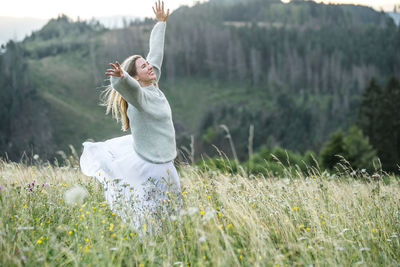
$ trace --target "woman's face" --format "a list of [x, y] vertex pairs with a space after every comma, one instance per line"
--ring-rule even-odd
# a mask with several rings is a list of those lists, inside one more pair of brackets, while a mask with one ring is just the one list
[[143, 58], [138, 58], [135, 63], [136, 63], [136, 68], [137, 76], [136, 74], [134, 78], [136, 79], [140, 82], [144, 82], [145, 83], [150, 82], [155, 79], [156, 79], [156, 76], [153, 70], [153, 67]]

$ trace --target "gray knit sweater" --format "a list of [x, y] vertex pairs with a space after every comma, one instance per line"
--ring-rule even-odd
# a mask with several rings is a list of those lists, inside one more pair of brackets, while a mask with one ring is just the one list
[[[124, 70], [124, 77], [122, 78], [111, 76], [111, 84], [114, 89], [118, 91], [121, 95], [128, 103], [127, 115], [129, 119], [130, 123], [131, 132], [133, 136], [134, 148], [137, 154], [145, 160], [154, 163], [164, 163], [172, 161], [176, 156], [176, 151], [175, 130], [173, 124], [171, 110], [168, 102], [165, 96], [161, 90], [153, 85], [143, 87]], [[150, 40], [150, 50], [146, 59], [152, 66], [158, 82], [161, 72], [161, 68], [163, 57], [164, 41], [166, 22], [158, 22], [154, 27], [151, 33]]]

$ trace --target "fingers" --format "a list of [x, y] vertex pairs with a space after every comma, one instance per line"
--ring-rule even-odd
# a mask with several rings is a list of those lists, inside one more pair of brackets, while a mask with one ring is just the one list
[[162, 11], [164, 14], [164, 1], [162, 1]]
[[111, 63], [108, 64], [114, 68], [112, 69], [107, 69], [105, 73], [106, 75], [118, 77], [124, 77], [124, 74], [121, 67], [120, 63], [117, 60], [115, 64]]
[[106, 72], [105, 74], [109, 76], [117, 76], [112, 72]]
[[165, 20], [167, 20], [168, 16], [169, 16], [170, 10], [168, 8]]
[[157, 15], [156, 11], [155, 11], [154, 7], [152, 7], [154, 14]]

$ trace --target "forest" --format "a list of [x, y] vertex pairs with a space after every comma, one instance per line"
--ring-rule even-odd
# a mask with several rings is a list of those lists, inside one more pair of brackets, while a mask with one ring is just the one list
[[[318, 4], [311, 1], [291, 1], [288, 5], [278, 1], [210, 1], [190, 7], [183, 6], [172, 13], [168, 22], [162, 75], [160, 83], [171, 105], [180, 153], [179, 159], [201, 160], [205, 155], [212, 157], [223, 151], [228, 157], [245, 163], [251, 160], [250, 151], [254, 151], [254, 158], [266, 159], [271, 151], [286, 150], [301, 159], [307, 155], [314, 155], [324, 168], [333, 169], [337, 161], [337, 154], [343, 155], [357, 168], [371, 169], [374, 161], [378, 160], [385, 170], [399, 173], [400, 121], [397, 105], [400, 92], [400, 28], [384, 13], [363, 6]], [[99, 106], [99, 96], [103, 87], [108, 83], [103, 73], [109, 62], [123, 59], [132, 54], [147, 55], [149, 33], [155, 21], [148, 19], [127, 22], [123, 29], [108, 30], [96, 21], [73, 21], [63, 14], [20, 42], [9, 41], [0, 54], [0, 149], [9, 159], [18, 161], [24, 155], [38, 154], [43, 159], [51, 159], [64, 153], [71, 153], [70, 144], [80, 153], [82, 142], [88, 139], [100, 140], [124, 134], [117, 123], [104, 115], [105, 109]]]

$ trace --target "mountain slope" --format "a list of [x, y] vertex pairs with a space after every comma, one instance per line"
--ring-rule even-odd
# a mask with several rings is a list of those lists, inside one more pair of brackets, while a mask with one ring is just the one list
[[[178, 9], [170, 17], [167, 30], [163, 70], [160, 84], [171, 104], [178, 141], [178, 148], [189, 147], [190, 135], [195, 135], [195, 155], [215, 153], [212, 143], [229, 153], [230, 149], [224, 132], [218, 125], [225, 124], [229, 127], [240, 158], [247, 158], [247, 146], [250, 124], [255, 125], [254, 144], [255, 149], [264, 144], [279, 145], [292, 150], [304, 151], [308, 149], [318, 150], [331, 132], [340, 127], [345, 128], [356, 119], [360, 95], [370, 78], [375, 77], [381, 82], [391, 75], [400, 76], [400, 31], [386, 15], [368, 8], [343, 5], [326, 5], [300, 1], [284, 5], [278, 1], [267, 2], [254, 0], [245, 5], [240, 2], [229, 5], [216, 5], [211, 2]], [[37, 124], [32, 131], [19, 138], [24, 141], [30, 133], [45, 129], [49, 133], [48, 144], [32, 141], [28, 147], [49, 157], [58, 149], [68, 150], [68, 144], [72, 144], [79, 149], [82, 142], [89, 138], [100, 140], [124, 134], [117, 123], [104, 115], [105, 108], [98, 105], [101, 88], [108, 83], [104, 74], [109, 62], [122, 60], [132, 54], [146, 55], [149, 35], [154, 21], [135, 22], [125, 29], [107, 30], [98, 23], [74, 22], [63, 16], [53, 20], [19, 44], [21, 60], [27, 64], [24, 76], [37, 98], [33, 103], [44, 110], [40, 120], [48, 126]], [[17, 158], [23, 148], [14, 149], [9, 146], [14, 127], [10, 127], [13, 116], [5, 116], [2, 125], [2, 149]], [[10, 98], [15, 87], [26, 88], [24, 84], [11, 86], [13, 74], [0, 76], [0, 81], [7, 86], [6, 95]], [[8, 49], [1, 57], [3, 70], [17, 62], [3, 60], [16, 52]], [[29, 93], [22, 90], [21, 101], [28, 99]], [[22, 101], [17, 109], [26, 110]], [[31, 117], [36, 118], [36, 112], [31, 112]]]

